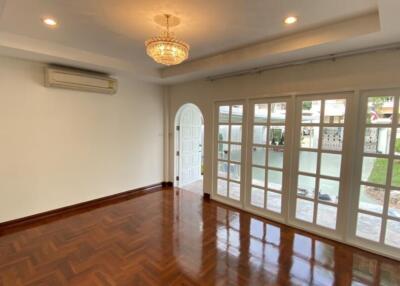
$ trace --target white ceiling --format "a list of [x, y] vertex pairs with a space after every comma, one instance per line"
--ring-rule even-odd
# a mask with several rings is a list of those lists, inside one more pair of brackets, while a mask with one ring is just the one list
[[[190, 60], [179, 68], [179, 80], [185, 80], [185, 74], [192, 76], [214, 74], [219, 71], [223, 72], [256, 66], [260, 64], [277, 63], [280, 58], [288, 60], [291, 54], [295, 57], [319, 55], [324, 52], [332, 52], [396, 42], [400, 31], [400, 21], [394, 11], [398, 11], [400, 1], [394, 0], [304, 0], [300, 1], [286, 0], [220, 0], [216, 1], [184, 0], [161, 1], [157, 0], [38, 0], [34, 1], [18, 0], [0, 0], [0, 53], [14, 56], [97, 69], [113, 73], [130, 73], [140, 78], [160, 82], [172, 82], [178, 67], [167, 68], [161, 74], [158, 69], [163, 68], [146, 56], [143, 42], [148, 38], [158, 34], [161, 30], [154, 22], [154, 16], [164, 13], [170, 13], [181, 18], [181, 24], [174, 29], [177, 37], [187, 41], [191, 46]], [[224, 69], [226, 52], [246, 48], [284, 36], [293, 37], [306, 30], [328, 25], [369, 13], [379, 11], [381, 26], [379, 31], [369, 31], [364, 35], [358, 34], [322, 42], [317, 44], [271, 55], [267, 58], [253, 59], [237, 58], [237, 63], [230, 60]], [[45, 16], [54, 16], [60, 23], [58, 29], [49, 29], [42, 24], [40, 19]], [[288, 15], [296, 15], [300, 20], [293, 26], [283, 25], [283, 19]], [[218, 61], [219, 68], [213, 70], [212, 66], [207, 66], [207, 59], [216, 55], [221, 55]], [[201, 63], [201, 72], [198, 63], [195, 71], [191, 62]]]

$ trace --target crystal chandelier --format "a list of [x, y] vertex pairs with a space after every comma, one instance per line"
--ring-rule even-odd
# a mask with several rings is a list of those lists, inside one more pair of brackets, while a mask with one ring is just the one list
[[182, 41], [176, 39], [173, 35], [169, 30], [170, 26], [169, 20], [171, 16], [166, 14], [166, 31], [160, 36], [151, 38], [145, 42], [146, 50], [147, 54], [155, 61], [158, 63], [166, 65], [175, 65], [179, 64], [188, 58], [190, 48], [188, 44]]

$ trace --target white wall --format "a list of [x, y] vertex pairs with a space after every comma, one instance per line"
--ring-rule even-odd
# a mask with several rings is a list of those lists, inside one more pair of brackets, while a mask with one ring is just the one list
[[386, 51], [338, 59], [334, 61], [325, 61], [267, 71], [259, 74], [228, 78], [214, 81], [199, 80], [175, 85], [168, 87], [170, 116], [169, 125], [169, 164], [168, 168], [169, 180], [173, 181], [174, 174], [174, 152], [173, 148], [174, 144], [173, 125], [175, 115], [180, 106], [186, 103], [195, 103], [203, 113], [205, 125], [204, 191], [211, 194], [212, 182], [212, 155], [214, 102], [229, 99], [241, 99], [274, 96], [286, 94], [294, 94], [337, 91], [342, 90], [356, 90], [383, 87], [400, 86], [400, 51]]
[[163, 100], [161, 87], [136, 81], [129, 78], [119, 78], [119, 92], [114, 96], [48, 88], [43, 87], [43, 64], [8, 58], [0, 57], [0, 222], [6, 221], [122, 192], [163, 181]]

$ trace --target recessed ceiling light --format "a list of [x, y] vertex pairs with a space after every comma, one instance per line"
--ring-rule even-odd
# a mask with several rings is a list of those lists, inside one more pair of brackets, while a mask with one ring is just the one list
[[47, 18], [43, 18], [43, 23], [48, 26], [53, 27], [57, 26], [57, 21], [53, 18], [45, 17]]
[[284, 22], [289, 25], [292, 24], [296, 23], [297, 22], [297, 18], [293, 16], [290, 16], [286, 18]]

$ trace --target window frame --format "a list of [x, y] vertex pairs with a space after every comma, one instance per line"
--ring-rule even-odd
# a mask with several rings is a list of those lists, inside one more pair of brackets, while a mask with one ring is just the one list
[[[246, 153], [247, 151], [246, 174], [246, 187], [244, 191], [245, 195], [244, 205], [244, 209], [251, 212], [262, 216], [267, 217], [279, 222], [286, 223], [288, 215], [288, 209], [287, 202], [289, 198], [290, 176], [291, 145], [292, 137], [292, 128], [290, 128], [290, 123], [293, 118], [293, 111], [292, 96], [279, 96], [277, 97], [266, 97], [254, 99], [249, 99], [248, 104], [247, 133]], [[279, 193], [281, 196], [281, 213], [279, 213], [266, 209], [267, 195], [268, 190], [267, 179], [265, 179], [265, 186], [258, 188], [264, 190], [264, 209], [251, 204], [251, 190], [253, 186], [252, 181], [252, 147], [255, 145], [265, 148], [267, 153], [270, 146], [268, 142], [269, 136], [269, 128], [272, 126], [285, 126], [285, 138], [283, 166], [282, 169], [270, 168], [268, 166], [268, 156], [266, 153], [265, 165], [259, 167], [264, 169], [264, 171], [273, 170], [282, 171], [282, 188], [280, 192], [276, 191], [275, 193]], [[270, 123], [271, 109], [271, 104], [276, 103], [282, 103], [286, 103], [286, 114], [285, 123]], [[257, 104], [268, 104], [268, 119], [267, 123], [254, 123], [254, 106]], [[253, 144], [253, 126], [267, 126], [267, 142], [264, 144]]]
[[[211, 198], [222, 203], [229, 205], [286, 225], [353, 246], [400, 261], [400, 253], [397, 248], [387, 246], [383, 247], [354, 236], [357, 211], [354, 207], [358, 202], [357, 185], [360, 181], [361, 171], [360, 149], [362, 151], [364, 138], [360, 126], [360, 117], [363, 117], [362, 106], [365, 95], [371, 92], [382, 91], [395, 88], [382, 88], [377, 89], [344, 89], [316, 92], [283, 94], [279, 93], [270, 96], [266, 94], [255, 96], [244, 97], [232, 100], [213, 100], [213, 118], [212, 123], [213, 133], [212, 163], [210, 167], [212, 171], [212, 183]], [[337, 227], [335, 231], [322, 227], [316, 227], [308, 223], [293, 219], [297, 189], [297, 177], [294, 175], [298, 164], [298, 157], [296, 139], [294, 135], [301, 123], [301, 119], [297, 120], [299, 110], [297, 102], [300, 99], [319, 97], [322, 101], [337, 98], [341, 95], [346, 95], [346, 113], [344, 137], [342, 152], [342, 164], [340, 179], [341, 198], [337, 205]], [[275, 216], [269, 212], [262, 212], [253, 208], [249, 208], [251, 177], [249, 176], [251, 166], [252, 126], [251, 107], [255, 102], [272, 101], [282, 101], [287, 98], [287, 115], [285, 127], [286, 138], [285, 143], [288, 152], [285, 157], [289, 166], [286, 177], [288, 187], [285, 195], [284, 187], [282, 187], [282, 217]], [[218, 106], [238, 104], [243, 105], [241, 169], [241, 179], [240, 202], [216, 195], [218, 151], [217, 139], [218, 133]], [[400, 87], [394, 89], [400, 92]]]
[[[292, 149], [292, 167], [291, 178], [292, 184], [290, 189], [289, 214], [289, 221], [290, 225], [316, 233], [333, 239], [340, 240], [344, 239], [344, 226], [347, 201], [346, 197], [348, 196], [349, 190], [346, 186], [351, 168], [350, 159], [348, 155], [351, 151], [351, 143], [352, 139], [350, 134], [351, 122], [350, 114], [352, 113], [352, 101], [353, 93], [349, 92], [337, 92], [325, 94], [320, 93], [296, 96], [295, 101], [295, 118], [292, 126], [294, 130]], [[296, 214], [297, 198], [303, 199], [304, 198], [297, 195], [297, 189], [298, 175], [311, 175], [316, 179], [315, 184], [314, 199], [309, 199], [305, 198], [305, 200], [313, 202], [313, 222], [307, 222], [296, 218]], [[325, 101], [333, 99], [346, 99], [346, 103], [345, 120], [344, 124], [324, 123], [325, 107]], [[334, 127], [336, 126], [344, 127], [342, 147], [341, 151], [322, 150], [323, 127]], [[339, 182], [339, 196], [337, 204], [321, 202], [318, 199], [318, 193], [319, 179], [333, 179]], [[341, 154], [341, 168], [339, 177], [324, 176], [320, 174], [321, 160], [322, 153], [337, 154]], [[317, 208], [319, 204], [334, 206], [337, 208], [336, 219], [336, 228], [332, 229], [316, 224]], [[302, 124], [302, 101], [321, 101], [321, 102], [319, 123], [312, 123]], [[303, 125], [319, 127], [318, 147], [313, 149], [300, 147], [300, 132]], [[298, 171], [300, 151], [309, 151], [317, 153], [317, 165], [315, 174]]]
[[[245, 156], [246, 144], [245, 140], [246, 136], [247, 105], [245, 100], [229, 100], [227, 101], [217, 101], [214, 105], [214, 124], [213, 141], [214, 147], [213, 160], [213, 178], [212, 183], [213, 185], [211, 193], [211, 198], [217, 201], [240, 208], [243, 208], [243, 204], [245, 180], [245, 166], [246, 160]], [[225, 144], [229, 144], [228, 156], [228, 160], [218, 160], [218, 142], [219, 144], [218, 135], [220, 122], [219, 121], [219, 106], [229, 106], [229, 115], [228, 122], [221, 125], [228, 125], [228, 141], [220, 141]], [[240, 165], [240, 197], [239, 201], [233, 199], [229, 197], [229, 184], [231, 181], [238, 183], [236, 180], [230, 180], [230, 174], [229, 163]], [[223, 196], [217, 193], [217, 186], [219, 177], [218, 174], [218, 161], [228, 162], [227, 178], [225, 179], [227, 183], [227, 197]], [[243, 110], [242, 123], [231, 123], [231, 110], [233, 105], [242, 105]], [[241, 142], [231, 142], [230, 131], [232, 125], [241, 125], [242, 129]], [[230, 159], [230, 145], [241, 144], [241, 158], [240, 162], [232, 161]]]
[[[388, 216], [388, 212], [390, 191], [394, 189], [400, 190], [400, 186], [392, 188], [391, 184], [393, 163], [394, 158], [400, 159], [400, 155], [394, 156], [394, 148], [397, 128], [400, 128], [400, 88], [379, 88], [381, 89], [364, 90], [360, 92], [359, 107], [357, 121], [358, 132], [356, 138], [357, 143], [356, 151], [353, 160], [355, 165], [354, 169], [353, 190], [351, 194], [351, 202], [349, 214], [351, 218], [347, 226], [348, 227], [346, 239], [349, 243], [368, 250], [372, 252], [395, 258], [399, 261], [400, 255], [400, 248], [384, 244], [386, 232], [386, 223], [388, 218], [395, 221], [400, 222], [400, 218], [394, 219]], [[379, 187], [385, 189], [383, 209], [381, 214], [365, 210], [359, 210], [360, 185], [366, 185], [362, 178], [363, 156], [368, 156], [380, 158], [388, 158], [388, 163], [387, 174], [385, 184], [366, 183], [367, 185]], [[378, 97], [381, 96], [393, 96], [394, 100], [392, 120], [391, 124], [372, 124], [366, 122], [367, 115], [368, 101], [368, 97]], [[364, 152], [365, 129], [370, 127], [391, 128], [391, 132], [389, 153], [384, 155]], [[381, 227], [380, 231], [379, 242], [377, 242], [360, 237], [356, 235], [357, 231], [357, 219], [359, 213], [370, 215], [381, 218]]]

